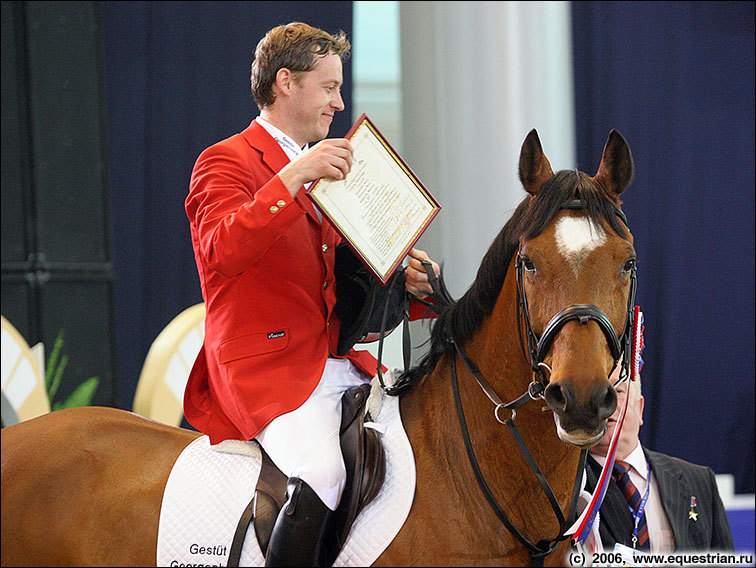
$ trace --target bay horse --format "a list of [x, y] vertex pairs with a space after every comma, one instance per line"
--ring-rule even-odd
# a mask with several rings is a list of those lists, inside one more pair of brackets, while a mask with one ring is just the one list
[[[628, 348], [635, 278], [634, 242], [620, 208], [620, 195], [632, 181], [633, 165], [627, 141], [616, 131], [610, 132], [596, 176], [565, 169], [554, 174], [534, 129], [523, 142], [518, 171], [527, 195], [491, 245], [469, 290], [458, 301], [440, 302], [427, 354], [405, 377], [407, 387], [399, 398], [402, 418], [416, 458], [417, 484], [413, 505], [403, 528], [374, 564], [381, 566], [440, 565], [565, 565], [569, 546], [563, 534], [569, 520], [582, 451], [600, 440], [616, 404], [616, 393], [608, 377]], [[87, 407], [57, 411], [2, 430], [2, 565], [154, 565], [162, 494], [174, 460], [199, 433], [156, 423], [119, 409]]]

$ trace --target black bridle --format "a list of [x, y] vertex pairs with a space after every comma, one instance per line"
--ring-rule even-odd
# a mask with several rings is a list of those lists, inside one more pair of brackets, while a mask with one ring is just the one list
[[[549, 380], [545, 373], [549, 369], [544, 360], [556, 336], [565, 324], [574, 320], [585, 326], [589, 321], [595, 321], [603, 332], [607, 340], [614, 362], [612, 372], [621, 359], [621, 369], [618, 385], [629, 378], [629, 373], [635, 297], [637, 284], [635, 263], [630, 271], [630, 291], [628, 295], [626, 322], [622, 334], [618, 337], [608, 316], [598, 307], [592, 304], [574, 304], [564, 308], [552, 317], [539, 339], [532, 328], [524, 286], [523, 270], [524, 270], [521, 248], [518, 252], [515, 265], [517, 286], [517, 318], [518, 334], [523, 352], [537, 378], [533, 381], [538, 384], [532, 387], [541, 394], [545, 389]], [[584, 209], [583, 202], [577, 198], [563, 203], [559, 209], [579, 210]], [[620, 208], [615, 207], [614, 212], [627, 227], [627, 218]], [[528, 346], [527, 355], [522, 341], [521, 319], [525, 324], [525, 334]]]
[[[629, 371], [636, 285], [636, 268], [633, 263], [627, 306], [627, 316], [623, 332], [618, 338], [608, 317], [600, 308], [591, 304], [577, 304], [566, 307], [553, 316], [539, 338], [532, 330], [523, 280], [523, 260], [518, 250], [516, 261], [517, 295], [517, 326], [522, 351], [534, 374], [534, 378], [524, 393], [508, 403], [504, 403], [465, 352], [463, 346], [447, 335], [450, 351], [450, 368], [455, 404], [461, 431], [470, 463], [482, 492], [494, 512], [503, 524], [527, 550], [533, 566], [542, 566], [545, 558], [555, 550], [559, 543], [567, 538], [568, 523], [576, 518], [576, 507], [588, 450], [581, 450], [568, 513], [566, 518], [548, 481], [532, 455], [514, 423], [517, 409], [538, 398], [542, 398], [550, 377], [546, 376], [547, 365], [543, 362], [555, 337], [567, 322], [575, 320], [582, 325], [594, 320], [604, 332], [616, 367], [621, 358], [622, 367], [618, 384], [629, 378]], [[494, 415], [497, 421], [506, 425], [539, 483], [550, 504], [559, 524], [559, 534], [552, 539], [543, 539], [533, 543], [514, 526], [493, 495], [479, 466], [471, 441], [459, 390], [456, 366], [457, 355], [494, 406]], [[425, 302], [427, 306], [438, 311], [440, 306], [452, 305], [454, 301], [435, 273], [430, 263], [423, 262], [437, 305]], [[385, 393], [396, 396], [408, 388], [405, 382], [387, 388], [383, 382], [380, 359], [382, 346], [382, 336], [379, 348], [378, 376]], [[568, 200], [559, 209], [585, 209], [581, 200]], [[525, 334], [528, 345], [527, 355], [522, 341], [521, 318], [525, 323]], [[615, 213], [628, 227], [626, 217], [619, 207], [615, 207]], [[407, 339], [405, 340], [404, 357], [406, 370], [409, 360]], [[511, 416], [503, 420], [499, 413], [504, 410], [511, 410]], [[407, 320], [405, 316], [405, 339], [408, 335]]]

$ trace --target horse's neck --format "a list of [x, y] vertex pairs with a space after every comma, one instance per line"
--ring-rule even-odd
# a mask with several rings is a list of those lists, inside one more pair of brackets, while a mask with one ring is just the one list
[[484, 377], [497, 377], [503, 379], [496, 382], [495, 390], [505, 403], [523, 394], [531, 379], [530, 368], [523, 355], [518, 336], [515, 275], [511, 264], [508, 274], [492, 312], [483, 322], [480, 328], [467, 343], [464, 348], [468, 356], [478, 367]]
[[[495, 419], [494, 407], [457, 355], [456, 368], [464, 416], [475, 453], [486, 480], [500, 504], [515, 525], [536, 540], [555, 536], [558, 528], [556, 519], [539, 485], [507, 427]], [[402, 404], [407, 407], [407, 427], [418, 458], [418, 473], [422, 477], [422, 469], [434, 470], [433, 475], [447, 476], [445, 493], [450, 502], [457, 498], [460, 507], [470, 507], [471, 501], [486, 512], [480, 519], [497, 523], [484, 499], [471, 468], [462, 438], [451, 385], [450, 356], [445, 355], [434, 370]], [[524, 393], [532, 377], [528, 363], [524, 359], [517, 334], [514, 275], [510, 272], [493, 312], [464, 346], [465, 352], [504, 403], [509, 402]], [[576, 471], [579, 452], [558, 440], [552, 413], [542, 412], [543, 402], [535, 399], [518, 410], [515, 422], [530, 451], [545, 474], [566, 514]], [[510, 416], [509, 410], [499, 413], [503, 420]]]

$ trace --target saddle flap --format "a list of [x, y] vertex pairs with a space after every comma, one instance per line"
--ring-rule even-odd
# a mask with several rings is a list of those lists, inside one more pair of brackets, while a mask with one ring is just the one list
[[[336, 559], [359, 512], [375, 498], [384, 482], [386, 469], [385, 454], [378, 432], [370, 428], [364, 428], [365, 415], [364, 411], [370, 390], [369, 383], [348, 389], [342, 397], [342, 411], [340, 432], [342, 453], [347, 473], [347, 479], [339, 506], [335, 513], [333, 528], [325, 543], [326, 557], [330, 566]], [[279, 512], [286, 501], [286, 477], [275, 465], [263, 449], [263, 463], [255, 494], [253, 522], [257, 539], [263, 554], [267, 551], [270, 535]], [[240, 529], [233, 540], [243, 540], [244, 536]]]
[[261, 550], [265, 554], [273, 527], [279, 512], [286, 500], [286, 488], [287, 478], [274, 464], [262, 447], [262, 465], [254, 499], [254, 528]]
[[364, 428], [365, 415], [364, 408], [370, 392], [370, 386], [366, 384], [349, 389], [342, 397], [342, 416], [341, 447], [347, 474], [346, 482], [340, 505], [336, 512], [336, 537], [339, 550], [345, 542], [350, 528], [359, 511], [373, 498], [384, 481], [385, 473], [385, 457], [378, 433], [374, 430]]

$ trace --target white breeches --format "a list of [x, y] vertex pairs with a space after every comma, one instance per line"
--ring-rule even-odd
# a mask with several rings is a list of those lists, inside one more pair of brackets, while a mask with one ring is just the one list
[[346, 472], [340, 447], [341, 397], [347, 389], [367, 382], [371, 379], [346, 359], [328, 358], [320, 381], [313, 393], [299, 408], [275, 418], [255, 437], [278, 468], [288, 477], [298, 477], [308, 484], [331, 510], [337, 509], [346, 480]]

